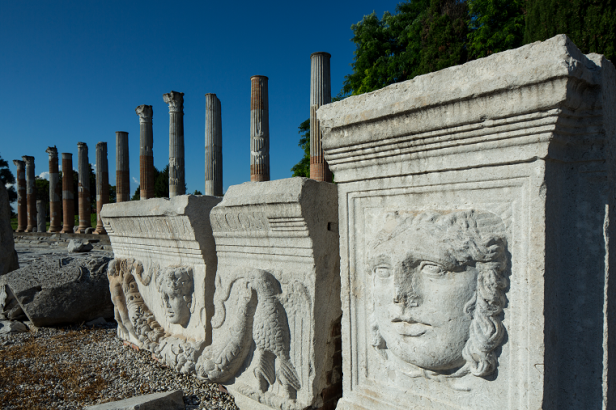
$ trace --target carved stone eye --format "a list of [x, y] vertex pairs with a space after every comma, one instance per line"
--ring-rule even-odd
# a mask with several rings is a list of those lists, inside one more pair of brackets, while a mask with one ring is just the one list
[[374, 270], [375, 274], [380, 278], [385, 279], [390, 277], [391, 275], [391, 270], [389, 266], [377, 266]]
[[419, 271], [422, 273], [432, 277], [440, 277], [444, 276], [447, 272], [439, 265], [434, 263], [428, 262], [422, 262], [419, 267]]

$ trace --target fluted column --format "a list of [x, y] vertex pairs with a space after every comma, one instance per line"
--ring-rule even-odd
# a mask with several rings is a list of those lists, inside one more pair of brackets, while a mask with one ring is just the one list
[[49, 175], [50, 223], [49, 232], [60, 232], [62, 228], [61, 216], [62, 208], [62, 187], [59, 179], [58, 156], [57, 148], [54, 146], [52, 147], [48, 147], [46, 151], [49, 155]]
[[37, 200], [36, 202], [37, 216], [37, 232], [46, 232], [46, 209], [45, 204], [43, 200]]
[[18, 204], [17, 208], [18, 214], [18, 226], [15, 232], [25, 232], [27, 225], [27, 198], [26, 177], [25, 162], [21, 160], [13, 160], [13, 162], [16, 167], [17, 192], [18, 196]]
[[321, 140], [322, 136], [319, 122], [317, 116], [317, 111], [320, 106], [331, 103], [330, 54], [325, 52], [316, 52], [311, 55], [311, 82], [310, 105], [310, 178], [319, 181], [323, 181], [332, 182], [332, 174], [327, 163], [324, 158]]
[[61, 233], [73, 233], [74, 227], [74, 218], [75, 214], [74, 205], [73, 176], [72, 153], [62, 153], [62, 190], [63, 212], [63, 227]]
[[86, 229], [91, 227], [91, 214], [90, 191], [90, 169], [88, 157], [88, 147], [86, 143], [78, 142], [78, 198], [79, 220], [78, 230], [77, 233], [86, 233]]
[[259, 75], [251, 76], [251, 125], [250, 129], [251, 155], [251, 181], [270, 181], [269, 149], [269, 115], [268, 92], [268, 77]]
[[219, 196], [223, 196], [222, 173], [222, 132], [221, 105], [220, 101], [215, 94], [210, 93], [205, 95], [206, 99], [206, 115], [205, 138], [205, 195]]
[[101, 212], [103, 205], [109, 203], [109, 183], [108, 170], [107, 147], [107, 142], [98, 142], [96, 146], [96, 189], [97, 223], [94, 234], [106, 234], [101, 218]]
[[27, 204], [27, 226], [25, 232], [34, 232], [37, 226], [36, 207], [36, 198], [35, 175], [35, 161], [33, 156], [23, 156], [22, 158], [26, 165], [26, 182]]
[[116, 201], [119, 202], [130, 201], [130, 184], [129, 161], [128, 132], [117, 131], [116, 134]]
[[170, 119], [169, 134], [169, 198], [185, 194], [185, 173], [184, 150], [183, 104], [183, 94], [172, 90], [171, 92], [163, 95], [163, 99], [169, 106]]
[[154, 197], [154, 182], [153, 145], [153, 135], [152, 126], [153, 110], [151, 105], [140, 105], [135, 110], [140, 119], [140, 199], [143, 200]]

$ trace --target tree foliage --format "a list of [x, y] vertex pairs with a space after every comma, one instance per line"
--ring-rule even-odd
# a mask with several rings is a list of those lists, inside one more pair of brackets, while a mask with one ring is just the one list
[[[8, 184], [15, 184], [16, 180], [10, 169], [7, 161], [0, 156], [0, 183], [6, 186]], [[16, 189], [14, 185], [10, 186], [11, 187], [6, 187], [8, 195], [9, 203], [10, 204], [14, 203], [17, 199], [17, 193]]]
[[[166, 165], [161, 172], [154, 167], [155, 180], [154, 187], [154, 197], [159, 198], [169, 198], [169, 165]], [[140, 186], [138, 186], [130, 200], [140, 200]], [[186, 183], [183, 188], [186, 192]]]
[[304, 152], [304, 155], [300, 161], [295, 165], [291, 169], [293, 177], [303, 177], [310, 178], [310, 120], [309, 118], [300, 124], [298, 133], [300, 134], [299, 146], [301, 147]]
[[473, 59], [485, 57], [491, 54], [522, 46], [525, 23], [525, 10], [526, 0], [468, 0], [469, 13], [468, 24], [469, 28], [468, 37], [468, 43], [469, 57]]

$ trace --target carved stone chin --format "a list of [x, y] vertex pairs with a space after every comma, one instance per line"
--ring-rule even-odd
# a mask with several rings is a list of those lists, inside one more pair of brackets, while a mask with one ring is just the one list
[[[393, 229], [382, 229], [369, 247], [368, 268], [372, 277], [373, 309], [370, 320], [374, 347], [387, 359], [392, 355], [403, 362], [424, 370], [449, 377], [460, 377], [470, 373], [476, 376], [487, 376], [496, 369], [497, 361], [494, 352], [503, 339], [504, 331], [500, 315], [505, 304], [504, 290], [507, 284], [505, 273], [507, 263], [504, 225], [500, 217], [488, 212], [470, 210], [445, 213], [426, 211], [412, 217], [400, 218]], [[493, 326], [483, 326], [489, 322]]]

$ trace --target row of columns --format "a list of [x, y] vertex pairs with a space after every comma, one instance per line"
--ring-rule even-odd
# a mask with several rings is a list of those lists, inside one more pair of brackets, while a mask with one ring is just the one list
[[[330, 53], [318, 52], [311, 54], [310, 122], [310, 178], [321, 181], [332, 182], [332, 174], [324, 158], [321, 142], [322, 135], [317, 116], [318, 107], [331, 102]], [[270, 181], [268, 76], [256, 75], [251, 78], [250, 167], [251, 181]], [[50, 232], [72, 233], [74, 228], [74, 206], [72, 164], [72, 153], [62, 153], [62, 169], [72, 171], [63, 173], [62, 183], [60, 187], [57, 147], [48, 147], [49, 161]], [[222, 196], [222, 131], [221, 104], [216, 94], [206, 94], [205, 154], [205, 195]], [[163, 100], [169, 105], [169, 196], [185, 195], [185, 181], [183, 107], [184, 93], [172, 91], [163, 95]], [[13, 160], [17, 168], [18, 220], [17, 232], [33, 232], [37, 226], [37, 216], [42, 213], [40, 206], [38, 212], [34, 182], [34, 157], [24, 155], [21, 160]], [[135, 110], [140, 123], [140, 199], [154, 198], [153, 132], [152, 128], [153, 110], [151, 105], [140, 105]], [[90, 227], [90, 191], [88, 149], [87, 144], [78, 142], [78, 173], [79, 223], [77, 232], [84, 233]], [[116, 134], [116, 202], [129, 201], [130, 195], [128, 133], [119, 130]], [[100, 218], [100, 211], [109, 198], [107, 142], [99, 142], [96, 146], [96, 190], [97, 224], [94, 233], [102, 234], [106, 233]], [[63, 207], [63, 226], [60, 222], [60, 211]]]

